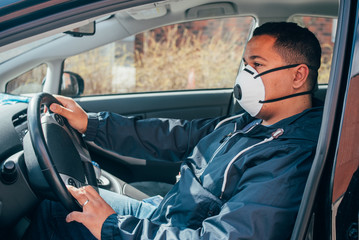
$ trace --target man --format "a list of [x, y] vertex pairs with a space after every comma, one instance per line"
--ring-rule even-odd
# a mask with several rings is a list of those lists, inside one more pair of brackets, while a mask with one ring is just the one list
[[[50, 106], [51, 110], [66, 117], [73, 127], [100, 146], [124, 155], [152, 160], [175, 161], [183, 161], [180, 179], [157, 207], [122, 196], [105, 192], [101, 195], [111, 204], [109, 206], [92, 187], [77, 189], [69, 186], [69, 190], [83, 207], [83, 212], [67, 213], [63, 210], [59, 210], [59, 205], [52, 202], [45, 204], [30, 232], [33, 236], [39, 234], [61, 238], [87, 239], [91, 236], [87, 229], [98, 239], [277, 239], [289, 239], [293, 227], [308, 173], [314, 157], [321, 119], [322, 108], [313, 108], [311, 93], [316, 85], [321, 53], [320, 44], [312, 32], [293, 23], [265, 23], [255, 30], [252, 39], [248, 42], [243, 59], [246, 66], [237, 77], [234, 93], [246, 113], [227, 118], [205, 119], [186, 121], [167, 119], [157, 119], [137, 120], [106, 112], [87, 115], [72, 99], [57, 97], [64, 107], [54, 104]], [[86, 228], [81, 225], [73, 222], [82, 223]]]

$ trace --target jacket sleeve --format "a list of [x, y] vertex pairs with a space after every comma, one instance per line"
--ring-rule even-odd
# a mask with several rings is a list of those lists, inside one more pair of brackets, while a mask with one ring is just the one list
[[129, 118], [113, 113], [105, 112], [101, 112], [97, 114], [89, 114], [87, 130], [85, 134], [85, 140], [91, 141], [104, 148], [115, 152], [121, 155], [150, 160], [181, 161], [188, 154], [201, 138], [213, 130], [218, 122], [224, 118], [206, 119], [200, 119], [191, 121], [171, 119], [160, 119], [156, 118], [139, 120], [135, 118]]
[[292, 231], [306, 181], [314, 154], [314, 150], [308, 151], [303, 151], [297, 146], [281, 146], [278, 153], [284, 153], [282, 149], [286, 149], [290, 154], [280, 154], [269, 161], [247, 169], [238, 185], [236, 193], [226, 202], [222, 206], [219, 213], [212, 216], [209, 213], [208, 216], [197, 229], [185, 228], [180, 229], [169, 224], [157, 224], [147, 219], [138, 219], [132, 216], [121, 216], [116, 214], [109, 216], [102, 226], [102, 240], [109, 239], [206, 239], [245, 239], [249, 240], [266, 239], [288, 239]]

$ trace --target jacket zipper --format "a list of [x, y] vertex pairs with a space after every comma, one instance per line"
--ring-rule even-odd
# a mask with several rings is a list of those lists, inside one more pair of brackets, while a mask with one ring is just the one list
[[228, 142], [231, 138], [238, 134], [240, 132], [231, 132], [223, 138], [220, 142], [221, 144], [216, 150], [212, 156], [210, 160], [207, 165], [211, 162], [222, 149]]
[[[237, 123], [235, 123], [235, 127], [233, 131], [223, 137], [220, 142], [221, 144], [216, 150], [213, 154], [209, 161], [208, 160], [207, 166], [217, 155], [229, 141], [231, 138], [240, 133], [241, 133], [245, 134], [249, 132], [255, 127], [261, 123], [257, 123], [255, 124], [245, 131], [237, 131]], [[204, 172], [206, 168], [203, 168], [203, 169], [195, 175], [200, 175]], [[200, 179], [199, 180], [200, 182]]]
[[[284, 130], [280, 128], [281, 129], [278, 129], [274, 132], [272, 133], [271, 137], [267, 138], [266, 138], [260, 142], [257, 143], [246, 148], [241, 151], [231, 160], [227, 166], [224, 174], [224, 178], [221, 190], [220, 200], [221, 198], [222, 200], [225, 189], [227, 183], [227, 179], [229, 170], [235, 161], [243, 154], [254, 147], [265, 143], [274, 140], [272, 139], [276, 139], [284, 133]], [[253, 128], [250, 128], [247, 132], [251, 130]], [[256, 126], [255, 124], [254, 126]]]
[[[220, 142], [221, 144], [216, 150], [213, 154], [209, 161], [208, 160], [207, 167], [209, 163], [212, 162], [212, 161], [223, 148], [228, 142], [231, 138], [238, 134], [240, 132], [231, 132], [223, 138]], [[196, 174], [200, 175], [204, 172], [206, 168], [202, 168], [201, 171]], [[198, 180], [201, 182], [199, 178]]]

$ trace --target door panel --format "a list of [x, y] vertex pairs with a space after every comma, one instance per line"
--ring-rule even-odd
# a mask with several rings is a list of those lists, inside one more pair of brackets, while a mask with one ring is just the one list
[[[123, 115], [144, 118], [158, 117], [165, 118], [178, 118], [182, 119], [207, 118], [220, 116], [228, 114], [228, 110], [232, 100], [232, 89], [224, 90], [207, 90], [155, 93], [133, 94], [106, 96], [83, 97], [76, 100], [87, 112], [112, 111]], [[115, 153], [102, 149], [91, 143], [89, 147], [93, 160], [99, 163], [102, 168], [123, 180], [127, 182], [142, 181], [158, 181], [170, 183], [175, 183], [175, 176], [179, 170], [180, 163], [168, 163], [148, 161], [144, 159], [135, 159], [121, 156]]]
[[224, 90], [209, 90], [187, 91], [166, 92], [158, 93], [130, 94], [122, 95], [102, 96], [84, 97], [77, 99], [78, 103], [88, 112], [110, 111], [129, 116], [140, 116], [144, 118], [155, 117], [177, 118], [184, 119], [188, 119], [212, 117], [220, 116], [228, 114], [228, 109], [231, 102], [232, 94], [232, 89], [226, 89]]

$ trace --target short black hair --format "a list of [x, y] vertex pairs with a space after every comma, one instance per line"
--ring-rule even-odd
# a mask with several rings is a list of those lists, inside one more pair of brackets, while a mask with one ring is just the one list
[[315, 35], [311, 31], [306, 28], [300, 27], [296, 23], [288, 22], [269, 22], [262, 25], [254, 30], [253, 36], [267, 35], [275, 37], [276, 41], [274, 47], [278, 52], [279, 55], [289, 64], [300, 64], [305, 63], [310, 69], [308, 80], [309, 80], [308, 85], [309, 90], [314, 89], [317, 83], [318, 74], [318, 70], [321, 64], [321, 47], [319, 42]]

